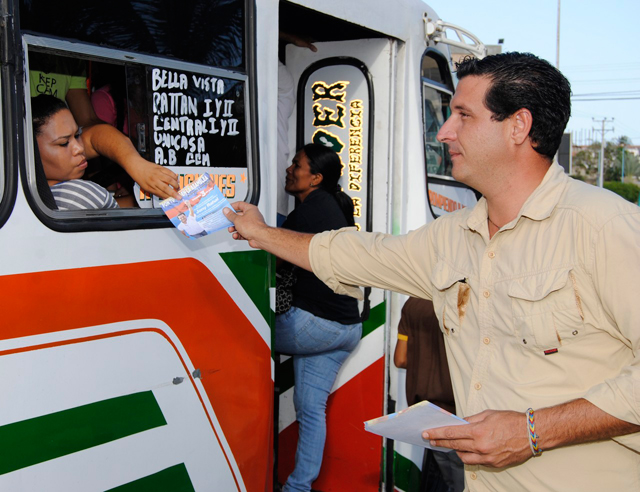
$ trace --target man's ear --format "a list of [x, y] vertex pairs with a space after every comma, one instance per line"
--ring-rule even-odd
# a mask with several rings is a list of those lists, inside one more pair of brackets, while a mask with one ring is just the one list
[[513, 114], [510, 118], [512, 121], [512, 132], [511, 137], [516, 144], [523, 144], [529, 136], [533, 121], [531, 113], [527, 108], [521, 108]]

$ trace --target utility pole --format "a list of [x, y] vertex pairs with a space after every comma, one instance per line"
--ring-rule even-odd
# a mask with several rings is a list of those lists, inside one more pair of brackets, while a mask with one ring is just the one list
[[[605, 132], [610, 131], [614, 131], [614, 128], [606, 129], [605, 126], [607, 122], [613, 122], [614, 118], [609, 119], [604, 117], [602, 120], [597, 120], [594, 118], [591, 119], [596, 123], [601, 123], [601, 146], [599, 163], [598, 170], [598, 186], [602, 188], [604, 181], [604, 159], [605, 137]], [[597, 131], [596, 129], [593, 130]]]

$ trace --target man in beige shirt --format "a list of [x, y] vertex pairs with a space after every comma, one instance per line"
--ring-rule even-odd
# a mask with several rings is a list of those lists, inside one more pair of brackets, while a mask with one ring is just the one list
[[458, 68], [459, 85], [451, 104], [452, 115], [438, 133], [438, 139], [449, 146], [455, 177], [484, 195], [475, 208], [459, 210], [402, 237], [342, 230], [311, 236], [269, 228], [255, 207], [242, 203], [233, 204], [237, 215], [227, 209], [235, 239], [246, 238], [251, 246], [261, 248], [312, 271], [337, 292], [358, 295], [354, 285], [370, 285], [432, 300], [444, 334], [458, 413], [471, 425], [434, 429], [422, 434], [434, 444], [455, 449], [464, 463], [467, 488], [472, 491], [565, 491], [640, 490], [640, 209], [607, 191], [570, 179], [553, 160], [570, 113], [570, 88], [567, 80], [548, 63], [528, 54], [508, 53], [462, 63]]

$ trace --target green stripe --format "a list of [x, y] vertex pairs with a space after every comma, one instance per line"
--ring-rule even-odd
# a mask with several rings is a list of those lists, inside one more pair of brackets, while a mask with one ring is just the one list
[[418, 492], [420, 487], [421, 472], [417, 465], [412, 461], [395, 451], [394, 452], [394, 486], [406, 492]]
[[151, 475], [139, 479], [108, 490], [107, 492], [195, 492], [187, 470], [184, 464], [178, 464]]
[[6, 425], [0, 427], [0, 475], [80, 451], [167, 424], [152, 391], [147, 391], [101, 401], [42, 416]]
[[220, 253], [220, 256], [232, 272], [247, 294], [251, 299], [269, 325], [273, 327], [275, 314], [271, 308], [270, 301], [269, 287], [275, 287], [275, 257], [261, 250]]
[[[386, 316], [386, 303], [382, 302], [371, 309], [368, 320], [363, 323], [362, 338], [368, 335], [384, 324]], [[280, 364], [278, 368], [279, 372], [278, 377], [278, 381], [279, 395], [290, 389], [294, 386], [293, 358], [290, 358]]]
[[384, 301], [379, 304], [371, 308], [368, 319], [363, 323], [362, 337], [363, 338], [385, 323], [386, 315], [386, 301]]

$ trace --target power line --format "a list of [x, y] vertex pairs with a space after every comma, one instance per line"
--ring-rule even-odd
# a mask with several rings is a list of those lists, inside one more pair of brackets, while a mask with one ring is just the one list
[[640, 100], [640, 97], [615, 98], [606, 98], [608, 97], [600, 98], [591, 98], [587, 99], [577, 98], [572, 97], [571, 99], [575, 102], [580, 102], [601, 101], [612, 101], [633, 100]]
[[590, 83], [611, 82], [627, 82], [640, 81], [640, 78], [625, 78], [627, 79], [619, 78], [616, 78], [612, 79], [595, 79], [573, 80], [569, 79], [572, 84], [577, 83]]
[[631, 90], [629, 91], [624, 91], [602, 92], [595, 93], [577, 94], [573, 94], [572, 97], [591, 96], [602, 96], [610, 94], [631, 94], [635, 95], [636, 94], [640, 95], [640, 90]]

